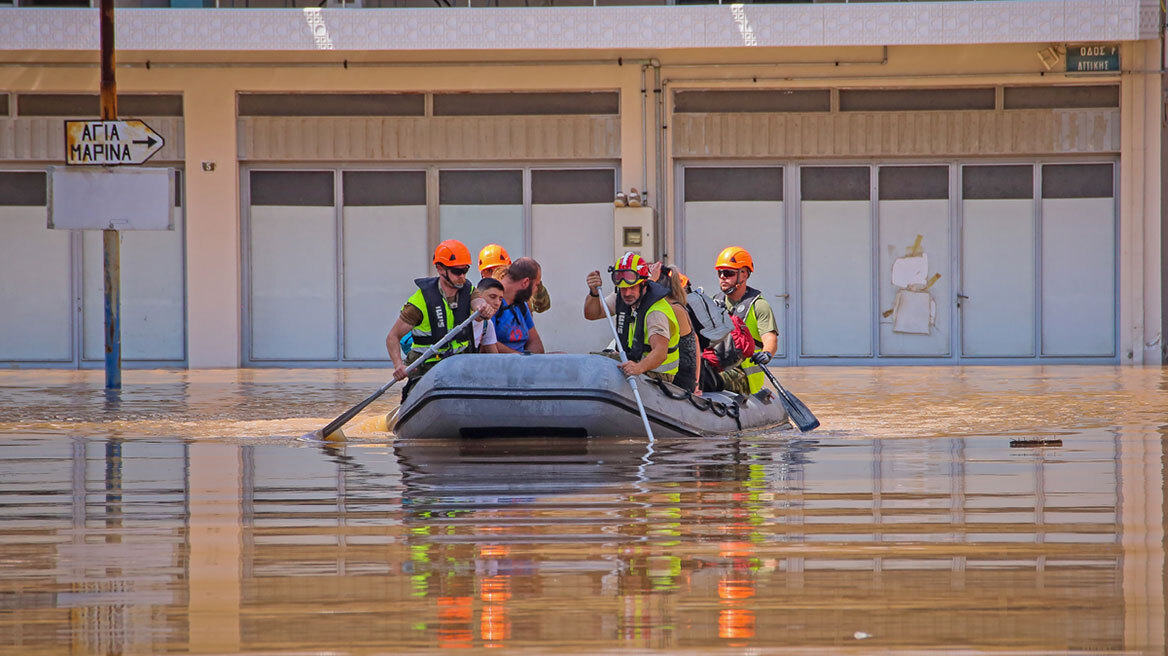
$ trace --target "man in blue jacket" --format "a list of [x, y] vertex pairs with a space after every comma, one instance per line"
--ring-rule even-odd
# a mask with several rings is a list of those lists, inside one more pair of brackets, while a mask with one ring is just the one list
[[523, 257], [512, 262], [501, 279], [504, 289], [504, 303], [494, 315], [494, 319], [499, 353], [544, 353], [544, 346], [532, 319], [532, 314], [528, 302], [541, 282], [541, 267], [533, 258]]

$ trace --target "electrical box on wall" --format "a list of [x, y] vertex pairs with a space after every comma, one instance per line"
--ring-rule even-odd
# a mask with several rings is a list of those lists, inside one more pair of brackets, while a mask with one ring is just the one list
[[647, 260], [653, 260], [655, 251], [655, 210], [650, 207], [616, 207], [614, 211], [614, 260], [629, 251], [639, 254]]

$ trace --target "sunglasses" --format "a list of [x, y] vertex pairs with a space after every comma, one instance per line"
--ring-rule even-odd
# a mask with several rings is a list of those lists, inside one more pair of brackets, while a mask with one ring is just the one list
[[633, 283], [639, 282], [642, 278], [637, 271], [626, 269], [622, 269], [620, 270], [613, 270], [611, 275], [614, 284], [618, 284], [622, 282]]
[[451, 275], [458, 276], [466, 275], [468, 273], [470, 266], [460, 266], [458, 267], [446, 267], [446, 269]]
[[721, 278], [728, 278], [735, 277], [738, 273], [738, 271], [733, 269], [717, 269], [717, 275]]

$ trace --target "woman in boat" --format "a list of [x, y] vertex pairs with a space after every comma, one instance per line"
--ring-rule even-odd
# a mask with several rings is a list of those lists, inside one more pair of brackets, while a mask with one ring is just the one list
[[688, 278], [675, 265], [665, 265], [658, 262], [650, 265], [650, 278], [669, 289], [667, 300], [672, 307], [677, 321], [679, 337], [678, 348], [678, 369], [672, 382], [683, 389], [693, 392], [697, 390], [700, 362], [697, 337], [690, 320], [690, 313], [686, 298], [686, 289], [689, 283]]

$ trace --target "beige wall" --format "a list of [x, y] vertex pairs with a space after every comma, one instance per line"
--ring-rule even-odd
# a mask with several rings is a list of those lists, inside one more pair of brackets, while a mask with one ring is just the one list
[[240, 363], [241, 326], [241, 241], [238, 162], [236, 155], [235, 122], [235, 90], [225, 76], [206, 69], [193, 75], [184, 89], [184, 111], [188, 134], [188, 147], [186, 156], [188, 303], [189, 364], [192, 368], [233, 367]]
[[[665, 166], [666, 194], [657, 189], [653, 137], [655, 117], [654, 69], [642, 66], [651, 53], [546, 51], [490, 53], [492, 57], [513, 60], [489, 65], [465, 64], [482, 58], [482, 52], [442, 51], [400, 55], [431, 62], [361, 65], [386, 56], [383, 52], [346, 52], [351, 65], [343, 68], [337, 53], [152, 53], [152, 67], [119, 69], [119, 88], [124, 92], [168, 91], [184, 93], [187, 186], [189, 355], [191, 368], [237, 366], [240, 361], [241, 325], [240, 183], [234, 98], [237, 91], [459, 91], [620, 89], [619, 139], [622, 189], [647, 188], [656, 204], [674, 194], [672, 166]], [[878, 87], [1080, 83], [1084, 80], [1045, 72], [1036, 56], [1039, 44], [994, 45], [809, 48], [674, 49], [660, 53], [662, 96], [669, 117], [672, 90], [688, 88]], [[1161, 315], [1160, 192], [1159, 77], [1137, 71], [1159, 69], [1158, 42], [1125, 44], [1124, 63], [1130, 72], [1122, 76], [1120, 327], [1121, 362], [1158, 362]], [[94, 92], [99, 78], [96, 68], [39, 67], [35, 62], [67, 59], [61, 52], [27, 53], [28, 66], [0, 68], [0, 89], [17, 92]], [[675, 250], [674, 204], [660, 203], [667, 229], [663, 251]], [[586, 56], [591, 63], [564, 65], [551, 60]], [[297, 65], [259, 65], [282, 58], [297, 61]], [[672, 162], [671, 139], [664, 139], [665, 162]], [[203, 171], [203, 162], [214, 163], [214, 171]], [[219, 67], [212, 60], [234, 62]]]

